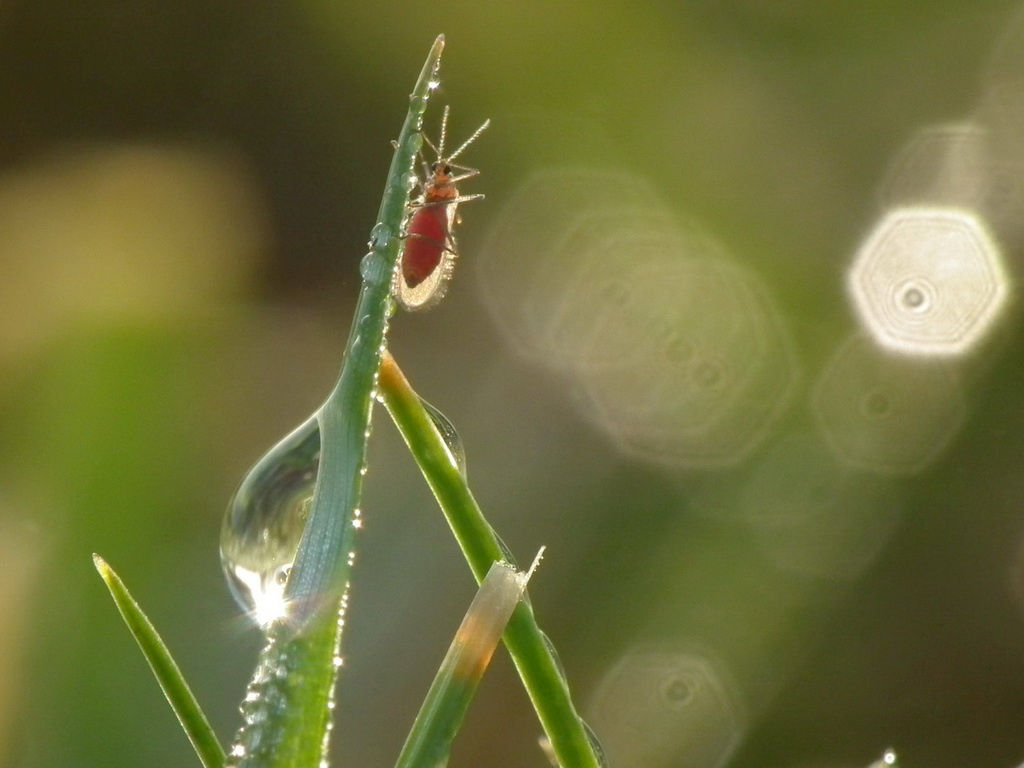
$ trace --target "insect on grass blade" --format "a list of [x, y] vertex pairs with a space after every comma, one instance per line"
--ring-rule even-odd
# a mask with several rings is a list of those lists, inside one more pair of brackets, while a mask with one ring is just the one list
[[426, 309], [435, 305], [444, 297], [454, 266], [457, 253], [453, 229], [458, 222], [457, 207], [459, 203], [482, 198], [480, 194], [460, 196], [456, 184], [479, 174], [478, 170], [459, 165], [452, 162], [489, 126], [489, 120], [484, 122], [460, 147], [449, 155], [445, 155], [445, 142], [449, 110], [446, 105], [443, 115], [439, 140], [436, 146], [424, 135], [424, 140], [436, 153], [436, 160], [428, 166], [424, 163], [424, 176], [421, 195], [410, 204], [404, 231], [404, 244], [399, 264], [394, 274], [392, 285], [393, 296], [400, 306], [409, 311]]

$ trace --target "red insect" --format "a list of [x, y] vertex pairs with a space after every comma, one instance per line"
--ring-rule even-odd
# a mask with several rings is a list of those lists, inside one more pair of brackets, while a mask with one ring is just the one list
[[449, 109], [446, 105], [443, 115], [439, 141], [436, 147], [426, 136], [422, 137], [438, 157], [429, 167], [424, 161], [425, 178], [422, 184], [422, 193], [410, 206], [403, 235], [405, 240], [399, 266], [394, 275], [392, 283], [392, 293], [396, 301], [408, 311], [430, 308], [440, 301], [445, 294], [457, 254], [453, 232], [454, 226], [459, 220], [456, 210], [459, 203], [482, 198], [482, 194], [460, 196], [455, 183], [478, 175], [479, 171], [452, 163], [488, 126], [489, 120], [484, 122], [460, 147], [448, 156], [444, 154], [445, 136]]

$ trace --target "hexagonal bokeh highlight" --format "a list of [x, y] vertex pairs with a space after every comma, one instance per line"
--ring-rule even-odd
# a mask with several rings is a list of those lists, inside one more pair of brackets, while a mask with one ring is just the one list
[[978, 119], [988, 128], [994, 142], [994, 154], [1009, 171], [1019, 176], [1024, 166], [1024, 148], [1022, 144], [1024, 133], [1024, 81], [1020, 74], [1024, 69], [1024, 8], [1019, 10], [1003, 24], [999, 41], [992, 48], [989, 61], [980, 83], [982, 92], [976, 112]]
[[602, 680], [588, 707], [588, 720], [598, 735], [611, 765], [620, 768], [667, 768], [672, 765], [693, 768], [715, 768], [724, 765], [742, 737], [745, 721], [737, 693], [721, 663], [705, 654], [648, 649], [634, 649], [627, 652]]
[[549, 346], [552, 326], [563, 311], [576, 305], [565, 300], [564, 291], [568, 276], [593, 265], [593, 249], [610, 238], [634, 236], [644, 231], [660, 231], [670, 226], [671, 219], [650, 187], [635, 176], [598, 170], [553, 168], [530, 176], [501, 210], [474, 259], [479, 285], [490, 313], [508, 340], [524, 357], [558, 368], [564, 363]]
[[952, 372], [942, 361], [887, 355], [866, 338], [856, 337], [842, 346], [824, 369], [814, 387], [812, 406], [820, 429], [837, 456], [850, 466], [883, 473], [914, 473], [924, 468], [942, 452], [961, 426], [966, 412], [962, 389]]
[[646, 301], [646, 286], [633, 280], [638, 264], [654, 269], [662, 263], [670, 270], [670, 263], [689, 258], [716, 258], [722, 255], [717, 243], [693, 227], [685, 232], [656, 211], [629, 209], [612, 218], [592, 211], [578, 217], [566, 231], [562, 239], [552, 247], [548, 256], [558, 266], [556, 287], [547, 292], [546, 327], [537, 337], [538, 348], [545, 351], [548, 367], [586, 371], [624, 364], [624, 354], [643, 353], [644, 345], [622, 337], [632, 335], [672, 333], [657, 319], [652, 326], [638, 328], [628, 323], [607, 323], [608, 313], [630, 312], [630, 306]]
[[897, 154], [885, 173], [878, 192], [878, 199], [883, 209], [928, 204], [952, 207], [970, 206], [974, 191], [972, 182], [977, 178], [975, 167], [983, 154], [985, 134], [981, 128], [971, 123], [929, 126], [917, 132]]
[[1020, 231], [1021, 186], [1017, 169], [1007, 161], [990, 132], [977, 123], [965, 122], [926, 127], [917, 133], [896, 157], [887, 172], [879, 190], [879, 199], [883, 209], [908, 206], [931, 206], [975, 212], [1003, 235]]
[[576, 377], [583, 413], [607, 433], [625, 452], [664, 463], [695, 467], [715, 467], [735, 463], [757, 444], [788, 402], [799, 374], [788, 335], [767, 293], [754, 275], [722, 259], [692, 259], [662, 251], [642, 259], [643, 250], [636, 252], [613, 285], [614, 298], [603, 303], [589, 326]]
[[850, 467], [837, 459], [819, 434], [812, 431], [792, 433], [773, 444], [745, 477], [741, 491], [740, 505], [753, 536], [767, 557], [779, 570], [805, 576], [853, 580], [872, 563], [888, 541], [901, 515], [902, 500], [896, 480]]
[[848, 276], [849, 293], [864, 327], [879, 344], [893, 350], [916, 355], [955, 355], [964, 353], [987, 336], [1009, 296], [1009, 281], [1003, 267], [999, 250], [979, 218], [959, 210], [940, 208], [904, 208], [890, 212], [869, 236], [857, 254]]

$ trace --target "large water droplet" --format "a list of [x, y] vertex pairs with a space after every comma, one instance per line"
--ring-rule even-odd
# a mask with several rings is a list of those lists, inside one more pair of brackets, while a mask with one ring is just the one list
[[221, 531], [221, 560], [231, 592], [242, 607], [253, 614], [259, 625], [266, 625], [284, 613], [283, 595], [285, 584], [300, 541], [312, 501], [320, 455], [319, 425], [315, 414], [267, 452], [246, 474], [230, 500]]
[[453, 463], [465, 480], [467, 476], [466, 469], [466, 459], [464, 447], [462, 441], [450, 420], [434, 406], [420, 398], [420, 402], [443, 439]]

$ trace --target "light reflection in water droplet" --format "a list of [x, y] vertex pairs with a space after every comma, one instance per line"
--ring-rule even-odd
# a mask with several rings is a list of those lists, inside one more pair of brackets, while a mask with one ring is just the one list
[[894, 749], [887, 749], [879, 760], [872, 763], [867, 768], [891, 768], [898, 764], [898, 759]]
[[318, 422], [314, 415], [267, 452], [246, 474], [231, 499], [222, 526], [220, 547], [222, 564], [231, 592], [242, 607], [251, 613], [262, 627], [283, 614], [283, 596], [285, 584], [309, 513], [319, 463], [320, 439]]

